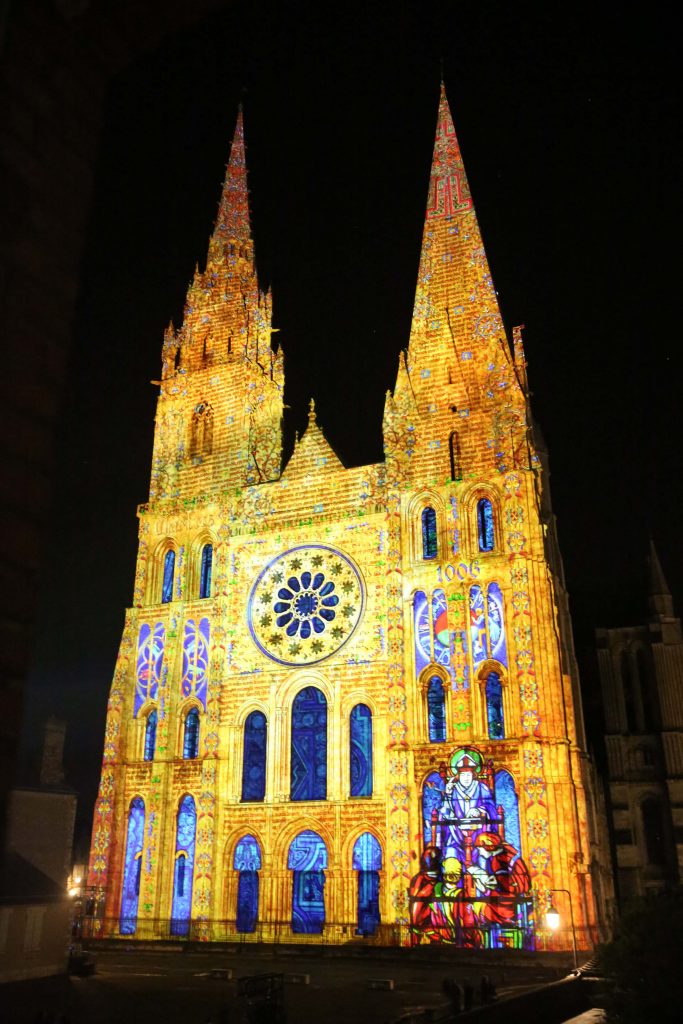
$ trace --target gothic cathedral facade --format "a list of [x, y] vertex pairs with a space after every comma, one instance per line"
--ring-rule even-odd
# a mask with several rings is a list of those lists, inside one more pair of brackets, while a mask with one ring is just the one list
[[311, 404], [308, 426], [282, 470], [283, 352], [271, 346], [271, 297], [259, 290], [250, 225], [242, 118], [240, 112], [205, 270], [194, 274], [180, 330], [169, 325], [164, 340], [149, 501], [141, 507], [133, 606], [128, 609], [109, 701], [100, 789], [95, 810], [89, 881], [98, 898], [98, 935], [307, 942], [449, 943], [468, 947], [536, 948], [547, 943], [542, 914], [551, 902], [572, 915], [579, 940], [589, 946], [596, 924], [581, 709], [564, 585], [549, 501], [545, 455], [534, 441], [520, 331], [507, 341], [446, 95], [442, 87], [412, 327], [384, 413], [384, 462], [346, 469], [328, 443]]

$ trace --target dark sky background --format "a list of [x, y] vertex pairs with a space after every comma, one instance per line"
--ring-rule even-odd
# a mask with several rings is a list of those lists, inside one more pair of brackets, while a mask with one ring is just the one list
[[274, 288], [274, 319], [286, 356], [286, 446], [305, 425], [308, 399], [313, 394], [326, 435], [347, 466], [376, 461], [382, 456], [381, 421], [385, 390], [393, 386], [399, 351], [408, 341], [438, 101], [440, 62], [506, 326], [523, 323], [534, 409], [550, 447], [553, 493], [591, 719], [596, 726], [590, 647], [595, 626], [637, 624], [646, 612], [646, 552], [652, 533], [675, 598], [683, 601], [683, 573], [678, 536], [681, 500], [681, 346], [674, 236], [679, 187], [674, 171], [678, 115], [674, 102], [676, 34], [636, 13], [636, 5], [609, 3], [584, 16], [571, 6], [496, 3], [262, 4], [237, 2], [126, 70], [110, 88], [82, 277], [69, 387], [60, 436], [55, 528], [43, 581], [39, 630], [28, 697], [26, 760], [40, 721], [52, 712], [68, 719], [67, 778], [81, 793], [81, 832], [87, 831], [97, 785], [108, 691], [133, 578], [137, 535], [136, 504], [147, 499], [155, 405], [163, 328], [172, 316], [178, 325], [195, 261], [204, 262], [240, 97], [244, 104], [256, 255], [262, 284]]

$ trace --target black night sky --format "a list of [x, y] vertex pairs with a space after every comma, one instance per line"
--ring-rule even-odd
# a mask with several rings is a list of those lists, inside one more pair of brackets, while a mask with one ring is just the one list
[[683, 600], [683, 575], [678, 538], [681, 500], [681, 348], [672, 224], [679, 196], [674, 170], [678, 111], [674, 107], [675, 33], [636, 14], [636, 5], [606, 3], [583, 16], [571, 5], [477, 2], [264, 5], [238, 0], [122, 73], [111, 85], [82, 274], [69, 384], [60, 437], [55, 527], [44, 571], [38, 636], [27, 704], [27, 734], [50, 712], [68, 718], [67, 779], [80, 790], [82, 824], [88, 826], [97, 785], [107, 697], [126, 606], [131, 600], [136, 544], [136, 504], [147, 499], [155, 404], [163, 328], [172, 316], [178, 325], [195, 262], [205, 259], [239, 100], [244, 104], [254, 234], [261, 283], [274, 289], [274, 320], [286, 357], [287, 452], [313, 394], [326, 435], [347, 466], [380, 460], [383, 393], [393, 386], [399, 351], [408, 341], [438, 100], [440, 63], [507, 329], [523, 322], [534, 410], [550, 447], [553, 493], [583, 675], [592, 708], [591, 640], [594, 626], [637, 624], [646, 614], [645, 558], [651, 533], [680, 611]]

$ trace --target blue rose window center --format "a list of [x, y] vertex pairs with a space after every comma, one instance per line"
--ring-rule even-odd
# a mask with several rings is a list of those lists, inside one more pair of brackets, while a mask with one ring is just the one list
[[301, 639], [308, 639], [313, 633], [322, 635], [328, 623], [334, 620], [336, 613], [334, 609], [339, 602], [339, 598], [335, 593], [335, 584], [331, 581], [326, 581], [325, 574], [321, 572], [314, 574], [306, 570], [299, 576], [289, 576], [286, 585], [278, 590], [274, 610], [277, 615], [276, 623], [278, 627], [284, 628], [288, 637], [299, 635]]

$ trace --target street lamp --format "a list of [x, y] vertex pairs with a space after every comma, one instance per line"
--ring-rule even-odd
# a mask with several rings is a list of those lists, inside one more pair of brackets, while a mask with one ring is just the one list
[[[568, 890], [564, 889], [551, 889], [547, 890], [552, 894], [561, 892], [567, 895], [569, 907], [571, 924], [574, 971], [578, 971], [578, 964], [575, 928], [571, 896]], [[551, 898], [550, 905], [545, 916], [546, 925], [552, 931], [556, 931], [560, 924], [561, 919], [559, 913], [554, 906]]]

